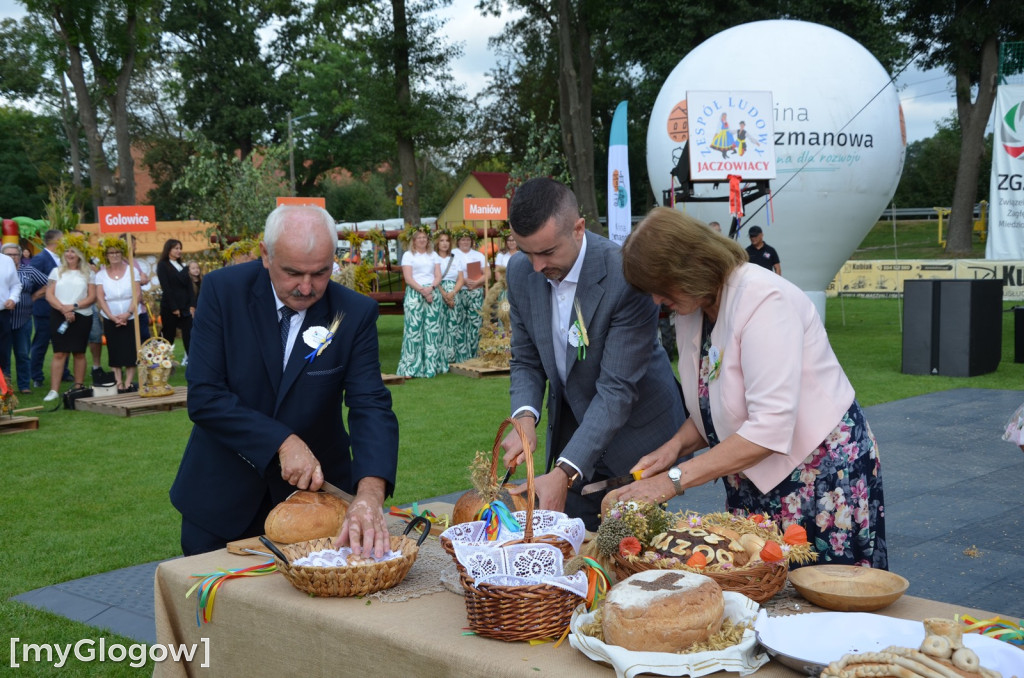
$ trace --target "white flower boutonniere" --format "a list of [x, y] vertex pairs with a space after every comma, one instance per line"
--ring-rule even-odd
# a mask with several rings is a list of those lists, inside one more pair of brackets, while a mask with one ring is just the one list
[[721, 367], [722, 357], [720, 349], [716, 346], [712, 345], [708, 350], [709, 369], [708, 380], [709, 382], [714, 380], [719, 376]]
[[568, 338], [569, 344], [577, 349], [577, 360], [584, 360], [586, 357], [586, 349], [589, 345], [589, 338], [587, 333], [578, 299], [574, 299], [574, 303], [576, 315], [576, 319], [570, 327], [568, 334]]
[[302, 337], [305, 344], [314, 349], [304, 357], [310, 363], [324, 351], [331, 343], [338, 327], [343, 319], [343, 313], [338, 313], [328, 329], [322, 326], [311, 326], [304, 331]]

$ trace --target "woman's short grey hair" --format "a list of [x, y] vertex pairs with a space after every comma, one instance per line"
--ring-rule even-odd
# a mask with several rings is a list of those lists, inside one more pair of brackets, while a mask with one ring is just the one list
[[[328, 235], [332, 244], [332, 252], [337, 248], [337, 228], [334, 220], [326, 210], [320, 207], [312, 205], [280, 205], [270, 213], [266, 221], [263, 240], [269, 256], [273, 258], [274, 248], [277, 241], [289, 220], [306, 222], [315, 224], [320, 223]], [[314, 232], [310, 232], [307, 250], [312, 251], [316, 244], [316, 239]]]

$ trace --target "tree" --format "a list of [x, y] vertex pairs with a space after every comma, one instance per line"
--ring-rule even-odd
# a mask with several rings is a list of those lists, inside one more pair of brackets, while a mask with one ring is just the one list
[[979, 179], [985, 146], [985, 130], [994, 104], [996, 81], [998, 74], [998, 46], [1001, 41], [1024, 40], [1024, 13], [1020, 12], [1019, 4], [1010, 0], [957, 0], [950, 4], [937, 4], [928, 0], [897, 0], [894, 4], [901, 13], [900, 27], [909, 37], [913, 51], [925, 55], [920, 64], [924, 68], [940, 67], [954, 77], [958, 120], [962, 135], [950, 216], [946, 252], [953, 256], [970, 256], [974, 206], [977, 200]]
[[64, 174], [67, 157], [60, 121], [49, 115], [41, 115], [8, 107], [0, 107], [0, 176], [4, 177], [0, 185], [0, 216], [7, 218], [16, 216], [41, 217], [48, 199], [49, 186], [57, 185]]
[[[158, 0], [22, 0], [30, 13], [52, 20], [54, 31], [67, 56], [67, 72], [77, 103], [79, 118], [86, 136], [94, 202], [103, 205], [135, 203], [134, 170], [129, 129], [128, 94], [131, 80], [138, 64], [144, 61], [155, 36]], [[101, 116], [104, 112], [113, 123], [114, 143], [109, 146], [115, 155], [116, 175], [108, 161], [108, 146], [101, 132]]]
[[184, 124], [219, 145], [238, 149], [245, 158], [261, 144], [280, 141], [284, 139], [279, 123], [286, 119], [289, 93], [278, 81], [278, 66], [261, 46], [261, 33], [267, 31], [277, 18], [276, 10], [288, 11], [288, 4], [275, 0], [168, 0], [163, 19], [166, 36], [164, 46], [180, 75], [173, 85], [181, 100], [178, 113]]
[[175, 189], [187, 192], [190, 197], [182, 207], [179, 218], [205, 221], [223, 238], [254, 238], [262, 232], [267, 214], [274, 208], [276, 197], [286, 194], [282, 159], [287, 155], [287, 149], [282, 146], [265, 148], [262, 157], [252, 154], [244, 158], [232, 150], [225, 151], [200, 135], [195, 135], [190, 141], [195, 145], [196, 153], [192, 155], [182, 176], [174, 184]]
[[[954, 193], [958, 166], [961, 150], [961, 133], [958, 120], [954, 115], [936, 125], [936, 133], [932, 137], [913, 142], [907, 147], [903, 173], [893, 201], [897, 207], [949, 207]], [[978, 177], [978, 199], [987, 199], [991, 166], [991, 134], [984, 147], [982, 162]]]

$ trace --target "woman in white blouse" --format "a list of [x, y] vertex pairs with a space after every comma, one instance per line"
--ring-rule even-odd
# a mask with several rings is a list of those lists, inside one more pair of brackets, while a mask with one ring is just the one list
[[139, 281], [132, 281], [125, 258], [127, 247], [125, 241], [115, 238], [108, 238], [104, 240], [106, 266], [96, 275], [96, 300], [103, 319], [103, 331], [107, 341], [108, 363], [114, 373], [118, 392], [123, 393], [137, 390], [133, 383], [137, 353], [134, 328], [132, 321], [137, 308], [133, 308], [133, 293], [137, 305], [141, 293]]
[[398, 375], [408, 377], [433, 377], [436, 373], [448, 372], [448, 364], [439, 340], [441, 333], [438, 306], [443, 303], [439, 294], [435, 294], [441, 280], [441, 273], [438, 261], [429, 247], [429, 237], [424, 229], [416, 229], [411, 237], [410, 249], [403, 254], [401, 263], [406, 289], [404, 299], [404, 323], [401, 355], [397, 370]]
[[460, 320], [456, 305], [456, 297], [455, 288], [462, 280], [463, 274], [459, 264], [452, 250], [453, 246], [451, 233], [445, 230], [439, 230], [435, 236], [435, 256], [441, 272], [440, 284], [435, 292], [440, 294], [442, 303], [438, 305], [439, 323], [441, 331], [440, 342], [446, 364], [454, 362], [455, 352], [454, 338], [456, 334]]
[[473, 248], [477, 241], [477, 232], [473, 229], [467, 228], [455, 234], [458, 249], [454, 252], [463, 271], [464, 284], [455, 286], [457, 308], [460, 318], [457, 334], [454, 339], [455, 347], [455, 362], [463, 362], [476, 357], [479, 344], [479, 335], [482, 322], [481, 312], [485, 295], [485, 282], [491, 273], [485, 255]]
[[61, 263], [50, 272], [45, 298], [51, 307], [50, 326], [53, 349], [53, 358], [51, 364], [51, 389], [43, 400], [48, 402], [59, 398], [58, 390], [68, 355], [73, 355], [74, 388], [83, 388], [87, 361], [85, 353], [92, 324], [93, 305], [96, 297], [94, 276], [81, 250], [74, 245], [65, 245], [61, 254]]

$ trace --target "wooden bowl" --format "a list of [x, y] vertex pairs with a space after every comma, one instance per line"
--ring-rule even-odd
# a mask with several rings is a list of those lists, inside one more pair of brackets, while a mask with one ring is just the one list
[[802, 567], [789, 572], [789, 580], [797, 591], [810, 602], [823, 608], [839, 611], [872, 611], [884, 608], [896, 601], [908, 588], [909, 582], [901, 576], [887, 571], [852, 565], [818, 565]]

